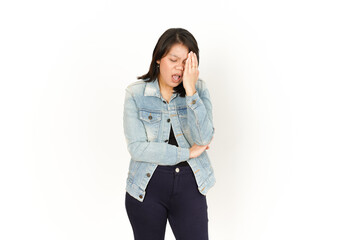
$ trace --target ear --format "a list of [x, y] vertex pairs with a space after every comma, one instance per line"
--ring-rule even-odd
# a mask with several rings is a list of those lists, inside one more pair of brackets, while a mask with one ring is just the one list
[[157, 60], [156, 63], [159, 64], [160, 64], [160, 60]]

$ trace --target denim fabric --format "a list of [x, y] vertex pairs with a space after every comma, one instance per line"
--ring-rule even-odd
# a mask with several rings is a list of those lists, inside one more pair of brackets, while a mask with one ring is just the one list
[[[180, 97], [179, 95], [174, 93], [168, 103], [161, 95], [158, 82], [158, 78], [155, 81], [146, 83], [142, 79], [127, 86], [126, 91], [124, 105], [123, 124], [127, 147], [131, 157], [126, 185], [126, 191], [136, 199], [142, 202], [146, 195], [146, 188], [149, 181], [157, 166], [158, 165], [175, 165], [180, 162], [187, 161], [193, 171], [198, 187], [199, 192], [205, 196], [208, 191], [216, 182], [212, 166], [206, 150], [197, 158], [189, 158], [190, 153], [189, 148], [195, 143], [199, 145], [205, 145], [209, 143], [213, 136], [214, 132], [212, 112], [212, 106], [209, 92], [204, 81], [199, 78], [195, 86], [197, 91], [193, 96]], [[166, 143], [169, 139], [170, 126], [171, 124], [179, 147]]]

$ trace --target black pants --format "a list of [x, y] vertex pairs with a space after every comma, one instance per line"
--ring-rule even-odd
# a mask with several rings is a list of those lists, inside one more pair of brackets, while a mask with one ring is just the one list
[[168, 219], [173, 232], [177, 240], [208, 240], [208, 221], [206, 197], [199, 192], [193, 172], [189, 166], [162, 166], [158, 165], [146, 189], [146, 194], [142, 203], [127, 193], [126, 194], [125, 204], [128, 216], [133, 229], [135, 240], [163, 240], [165, 235], [165, 230]]

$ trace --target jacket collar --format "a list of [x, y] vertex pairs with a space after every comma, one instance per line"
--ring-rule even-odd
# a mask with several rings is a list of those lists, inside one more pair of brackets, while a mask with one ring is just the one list
[[[162, 99], [162, 97], [160, 91], [158, 80], [158, 78], [157, 77], [154, 81], [150, 82], [146, 82], [145, 90], [144, 92], [144, 96], [154, 96]], [[171, 99], [175, 98], [178, 94], [179, 93], [173, 93], [173, 94]]]
[[160, 90], [159, 85], [157, 77], [155, 80], [150, 82], [146, 82], [145, 90], [144, 92], [144, 96], [155, 96], [161, 98]]

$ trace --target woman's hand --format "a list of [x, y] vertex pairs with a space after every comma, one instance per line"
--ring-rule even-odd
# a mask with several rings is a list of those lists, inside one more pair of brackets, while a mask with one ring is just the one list
[[201, 155], [203, 152], [204, 151], [208, 149], [210, 144], [213, 139], [213, 136], [209, 144], [205, 145], [200, 145], [194, 144], [190, 149], [190, 158], [195, 158]]
[[207, 145], [203, 145], [203, 146], [195, 144], [190, 148], [190, 158], [195, 158], [201, 155], [205, 149], [209, 146]]
[[185, 64], [185, 67], [183, 75], [183, 85], [185, 89], [187, 97], [188, 96], [192, 96], [196, 91], [195, 85], [198, 79], [199, 74], [198, 65], [196, 54], [191, 51], [192, 52], [188, 53], [188, 57]]

